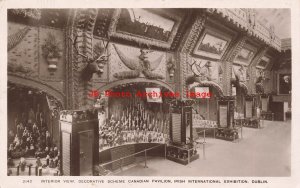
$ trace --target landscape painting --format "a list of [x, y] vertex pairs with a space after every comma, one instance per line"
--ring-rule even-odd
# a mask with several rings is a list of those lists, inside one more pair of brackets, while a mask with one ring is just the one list
[[196, 47], [194, 51], [194, 54], [209, 57], [219, 59], [221, 58], [228, 45], [228, 41], [225, 40], [216, 36], [212, 35], [208, 33], [205, 33], [203, 39], [202, 37], [202, 41], [200, 38], [200, 41]]
[[247, 65], [249, 64], [254, 56], [254, 52], [245, 48], [243, 48], [239, 53], [235, 59], [235, 62], [240, 63]]
[[261, 60], [261, 61], [258, 62], [257, 67], [262, 68], [266, 68], [268, 64], [270, 61], [271, 60], [267, 57], [263, 57]]
[[169, 38], [172, 30], [176, 22], [172, 20], [155, 13], [148, 10], [142, 9], [122, 9], [120, 14], [120, 18], [117, 25], [116, 30], [119, 31], [141, 36], [149, 38], [156, 39], [162, 41], [168, 41]]

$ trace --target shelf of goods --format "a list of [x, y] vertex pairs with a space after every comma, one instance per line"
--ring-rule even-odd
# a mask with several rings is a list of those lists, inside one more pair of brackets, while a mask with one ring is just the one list
[[193, 114], [193, 127], [198, 128], [216, 128], [217, 126], [217, 121], [207, 120], [202, 120], [204, 119], [200, 116], [202, 115], [197, 114]]
[[[207, 120], [203, 120], [203, 118], [198, 114], [193, 114], [193, 135], [195, 139], [199, 137], [202, 132], [203, 135], [205, 130], [205, 136], [211, 136], [215, 137], [215, 128], [217, 128], [217, 121]], [[209, 131], [212, 130], [213, 132]], [[211, 135], [212, 134], [214, 135]]]

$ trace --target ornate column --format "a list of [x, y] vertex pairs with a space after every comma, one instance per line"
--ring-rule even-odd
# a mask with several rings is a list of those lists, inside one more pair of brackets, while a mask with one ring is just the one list
[[[88, 108], [92, 105], [93, 101], [88, 97], [88, 93], [92, 87], [92, 81], [83, 81], [81, 77], [82, 70], [86, 67], [87, 63], [86, 59], [82, 55], [89, 57], [93, 57], [93, 34], [94, 26], [96, 21], [97, 13], [97, 9], [79, 9], [74, 11], [70, 15], [68, 25], [66, 33], [67, 47], [67, 69], [66, 78], [67, 82], [66, 86], [67, 94], [67, 109], [84, 109]], [[78, 53], [77, 51], [74, 46], [78, 46]], [[73, 40], [77, 37], [77, 39], [73, 44]]]
[[60, 122], [61, 152], [62, 156], [61, 163], [61, 171], [65, 176], [94, 175], [94, 168], [98, 165], [99, 161], [99, 140], [98, 115], [97, 110], [88, 110], [84, 111], [78, 110], [65, 110], [60, 112]]
[[256, 66], [257, 64], [266, 53], [268, 49], [268, 48], [269, 47], [265, 46], [261, 48], [250, 64], [249, 67], [250, 78], [249, 83], [249, 92], [250, 90], [249, 94], [253, 94], [256, 93], [255, 87], [256, 79], [257, 79], [256, 76]]
[[181, 93], [181, 97], [182, 99], [186, 98], [186, 93], [187, 89], [186, 80], [187, 75], [188, 65], [191, 60], [191, 53], [195, 45], [204, 26], [205, 22], [207, 18], [206, 14], [201, 12], [201, 13], [196, 16], [195, 20], [192, 25], [187, 31], [183, 37], [182, 42], [179, 46], [177, 52], [175, 53], [176, 61], [178, 65], [179, 77], [177, 77], [175, 89]]
[[223, 87], [224, 95], [230, 96], [232, 94], [231, 87], [232, 70], [233, 62], [235, 58], [241, 50], [245, 44], [246, 38], [243, 34], [241, 34], [234, 40], [232, 45], [231, 45], [230, 49], [225, 55], [222, 61], [222, 69], [224, 70], [223, 75], [224, 75], [223, 78], [222, 82]]

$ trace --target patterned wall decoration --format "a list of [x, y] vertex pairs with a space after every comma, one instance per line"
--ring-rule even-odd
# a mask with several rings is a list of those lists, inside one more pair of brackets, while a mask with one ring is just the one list
[[257, 54], [252, 61], [249, 67], [250, 79], [248, 83], [247, 81], [247, 85], [249, 89], [249, 94], [253, 94], [257, 92], [255, 90], [256, 88], [255, 84], [256, 82], [258, 77], [256, 75], [257, 71], [256, 66], [257, 64], [266, 53], [268, 48], [266, 47], [262, 47], [258, 52]]
[[245, 82], [250, 79], [249, 78], [248, 68], [246, 66], [240, 65], [233, 65], [232, 68], [232, 77], [233, 79], [237, 79], [241, 82]]
[[177, 78], [177, 81], [176, 90], [182, 93], [182, 98], [186, 98], [186, 92], [188, 88], [186, 82], [187, 73], [188, 69], [188, 62], [191, 61], [191, 53], [203, 28], [207, 18], [207, 16], [203, 14], [199, 14], [195, 19], [195, 21], [192, 26], [188, 29], [186, 33], [183, 37], [182, 42], [179, 46], [178, 49], [178, 53], [176, 53], [176, 60], [179, 66], [178, 67], [178, 72], [180, 73]]
[[[13, 35], [17, 32], [25, 28], [29, 28], [25, 35], [21, 38], [16, 37], [19, 41], [8, 51], [8, 74], [12, 75], [19, 76], [25, 79], [33, 80], [38, 83], [52, 87], [59, 91], [63, 91], [64, 76], [64, 61], [62, 60], [60, 67], [60, 71], [55, 74], [50, 76], [48, 69], [48, 63], [45, 62], [44, 58], [41, 57], [41, 49], [38, 47], [41, 47], [40, 43], [44, 36], [49, 32], [56, 31], [60, 37], [61, 41], [64, 41], [63, 35], [63, 31], [58, 30], [54, 30], [50, 28], [35, 27], [31, 27], [21, 24], [8, 22], [8, 38]], [[43, 34], [39, 31], [42, 30]], [[48, 80], [47, 75], [49, 78]]]
[[8, 39], [7, 44], [8, 42], [7, 46], [7, 50], [9, 51], [13, 48], [20, 43], [27, 34], [30, 29], [30, 27], [26, 26], [22, 29], [19, 29], [18, 31], [14, 33], [9, 35], [7, 41]]
[[[108, 61], [100, 65], [104, 66], [103, 67], [103, 72], [100, 74], [93, 74], [91, 82], [107, 82], [109, 79], [108, 72], [108, 68], [110, 60], [110, 58], [111, 54], [110, 54], [112, 46], [108, 43], [108, 45], [107, 42], [109, 41], [105, 41], [99, 38], [95, 38], [94, 36], [93, 41], [93, 54], [94, 58], [97, 58], [100, 54], [103, 49], [107, 46], [108, 56], [109, 54]], [[98, 49], [99, 48], [101, 49]]]
[[176, 61], [173, 53], [167, 53], [166, 56], [166, 61], [167, 71], [168, 73], [166, 79], [169, 83], [174, 83], [175, 78], [177, 75], [176, 71], [178, 68], [177, 64], [176, 66]]
[[[65, 56], [62, 54], [65, 54], [65, 47], [64, 49], [65, 43], [65, 39], [64, 33], [62, 30], [40, 27], [38, 31], [39, 33], [39, 63], [39, 75], [40, 79], [47, 81], [60, 81], [64, 80], [65, 66]], [[44, 57], [42, 48], [49, 36], [49, 35], [53, 35], [58, 44], [57, 48], [60, 54], [60, 58], [57, 58], [57, 62], [56, 69], [52, 71], [46, 57]]]
[[[28, 77], [37, 78], [38, 76], [38, 28], [32, 27], [30, 27], [30, 28], [24, 37], [12, 48], [8, 52], [8, 72], [14, 73], [19, 75]], [[9, 23], [8, 26], [8, 33], [9, 35], [13, 35], [17, 33], [21, 30], [25, 28], [26, 26], [21, 24]]]
[[232, 41], [233, 44], [229, 49], [222, 61], [222, 68], [224, 71], [222, 79], [222, 88], [224, 89], [225, 95], [231, 95], [232, 89], [231, 85], [232, 73], [233, 62], [235, 58], [241, 50], [245, 44], [246, 38], [245, 36], [241, 35]]
[[[81, 55], [92, 57], [93, 55], [93, 34], [97, 13], [97, 9], [79, 9], [70, 13], [70, 21], [67, 30], [67, 34], [66, 38], [71, 39], [67, 41], [68, 49], [68, 59], [67, 66], [68, 64], [67, 77], [67, 101], [68, 101], [67, 105], [69, 109], [86, 109], [91, 107], [94, 103], [94, 99], [89, 97], [88, 93], [92, 90], [93, 84], [91, 81], [83, 81], [82, 76], [82, 72], [84, 68], [88, 65], [87, 58], [85, 58]], [[74, 46], [77, 46], [79, 50], [78, 53]], [[76, 36], [77, 36], [77, 40], [75, 41]]]
[[187, 71], [192, 73], [192, 75], [190, 73], [188, 77], [193, 76], [198, 78], [199, 81], [213, 81], [217, 83], [221, 82], [220, 81], [221, 70], [220, 63], [215, 61], [206, 60], [204, 59], [192, 58], [192, 61], [189, 62], [189, 66], [188, 66], [190, 71]]
[[259, 68], [256, 68], [256, 75], [255, 73], [256, 81], [262, 73], [263, 75], [263, 77], [262, 84], [264, 88], [264, 93], [271, 93], [273, 90], [273, 80], [271, 75], [271, 71], [267, 70], [263, 70]]
[[[122, 79], [122, 75], [129, 78], [132, 77], [132, 78], [137, 77], [145, 77], [147, 78], [147, 75], [143, 74], [142, 72], [139, 74], [135, 72], [139, 69], [140, 65], [139, 66], [140, 61], [141, 49], [126, 46], [117, 44], [114, 44], [112, 48], [111, 49], [111, 55], [109, 65], [109, 81], [117, 80], [118, 79]], [[157, 75], [164, 77], [160, 80], [166, 81], [166, 75], [167, 71], [166, 62], [166, 53], [155, 51], [149, 51], [151, 52], [147, 54], [150, 65], [151, 70], [154, 70], [150, 73]], [[124, 62], [124, 58], [127, 58], [126, 62], [128, 62], [127, 65]], [[150, 80], [151, 78], [148, 77]]]
[[112, 14], [114, 10], [115, 9], [99, 9], [95, 25], [93, 34], [96, 36], [107, 38], [108, 37], [107, 33], [109, 26]]
[[183, 17], [183, 22], [179, 27], [177, 32], [175, 36], [172, 44], [170, 49], [172, 50], [172, 51], [177, 49], [180, 44], [180, 40], [181, 41], [183, 37], [185, 32], [186, 32], [186, 28], [189, 28], [192, 22], [193, 20], [194, 22], [195, 17], [192, 17], [196, 14], [192, 12], [194, 11], [192, 11], [188, 10], [190, 11], [186, 12], [184, 19]]

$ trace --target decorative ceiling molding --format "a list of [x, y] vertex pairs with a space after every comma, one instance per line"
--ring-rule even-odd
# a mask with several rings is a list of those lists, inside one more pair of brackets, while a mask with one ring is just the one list
[[229, 53], [228, 51], [226, 55], [225, 53], [224, 60], [227, 61], [233, 62], [233, 61], [238, 54], [244, 46], [246, 41], [246, 37], [244, 36], [238, 36], [238, 38], [236, 40], [235, 44], [231, 47]]
[[191, 28], [188, 30], [187, 31], [181, 43], [178, 48], [178, 51], [190, 54], [194, 48], [206, 21], [207, 17], [205, 14], [201, 13], [202, 14], [198, 14]]
[[229, 9], [209, 8], [211, 9], [206, 9], [208, 13], [215, 14], [219, 15], [220, 16], [227, 21], [233, 24], [238, 28], [248, 33], [248, 35], [256, 38], [268, 45], [274, 48], [278, 51], [281, 51], [281, 41], [279, 37], [275, 35], [274, 30], [275, 29], [269, 28], [268, 28], [257, 21], [256, 14], [253, 9], [244, 9], [240, 8], [234, 9]]

